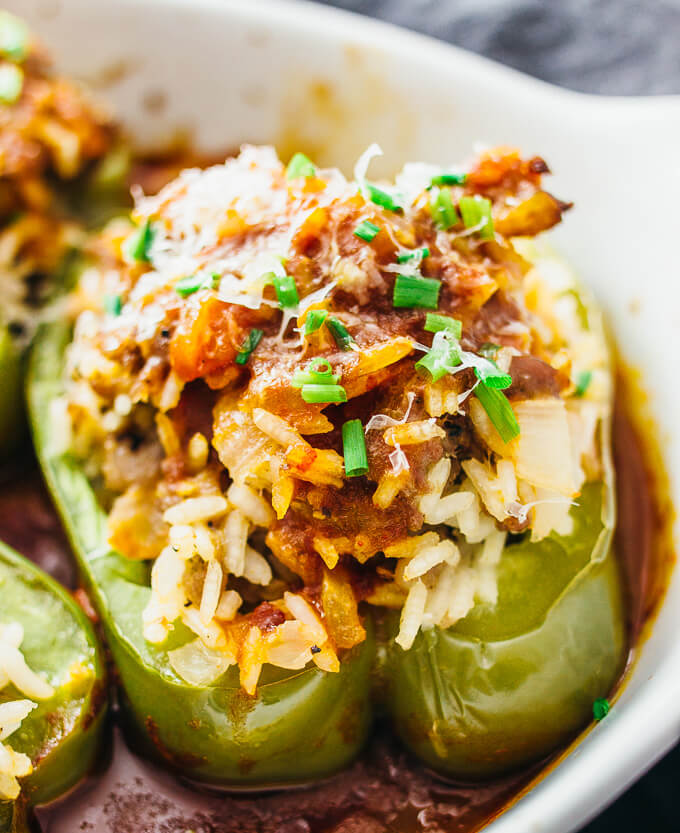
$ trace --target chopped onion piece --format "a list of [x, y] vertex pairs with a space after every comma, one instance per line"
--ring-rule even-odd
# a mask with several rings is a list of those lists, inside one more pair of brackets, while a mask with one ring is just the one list
[[535, 486], [556, 492], [571, 497], [575, 495], [577, 491], [573, 470], [570, 433], [565, 404], [560, 398], [525, 400], [515, 404], [514, 409], [520, 428], [520, 434], [516, 441], [513, 451], [517, 476]]
[[200, 686], [210, 685], [222, 675], [230, 665], [234, 664], [234, 658], [224, 651], [215, 651], [205, 646], [198, 638], [176, 649], [168, 652], [168, 659], [172, 668], [183, 680], [191, 685]]

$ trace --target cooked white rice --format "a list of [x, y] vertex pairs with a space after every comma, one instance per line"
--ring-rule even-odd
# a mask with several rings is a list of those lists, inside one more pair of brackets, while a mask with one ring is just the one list
[[32, 770], [31, 759], [26, 755], [18, 752], [2, 742], [20, 728], [22, 722], [37, 705], [32, 700], [48, 700], [54, 693], [53, 688], [44, 679], [29, 668], [20, 650], [24, 635], [23, 627], [18, 621], [5, 624], [0, 624], [0, 691], [11, 684], [23, 694], [32, 699], [16, 699], [0, 703], [0, 799], [16, 799], [20, 791], [20, 785], [17, 779], [30, 774]]

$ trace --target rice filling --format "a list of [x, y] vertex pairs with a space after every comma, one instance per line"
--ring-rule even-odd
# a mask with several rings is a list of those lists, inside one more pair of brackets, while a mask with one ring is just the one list
[[[607, 350], [596, 314], [585, 314], [574, 277], [558, 258], [527, 239], [558, 222], [565, 205], [540, 189], [542, 167], [508, 149], [492, 150], [469, 162], [463, 181], [443, 189], [428, 166], [408, 166], [393, 184], [370, 184], [363, 159], [353, 182], [334, 169], [290, 177], [272, 149], [245, 146], [237, 157], [203, 171], [188, 170], [154, 197], [138, 196], [131, 229], [115, 223], [100, 235], [98, 261], [84, 273], [71, 303], [77, 318], [67, 360], [66, 435], [109, 511], [110, 544], [125, 556], [151, 562], [150, 597], [144, 615], [144, 637], [162, 645], [180, 621], [194, 634], [191, 640], [168, 653], [173, 672], [191, 684], [208, 685], [237, 665], [243, 689], [254, 695], [263, 665], [337, 671], [344, 653], [366, 637], [361, 614], [366, 605], [402, 611], [397, 644], [408, 651], [422, 628], [453, 626], [476, 605], [496, 603], [496, 571], [509, 535], [569, 534], [571, 510], [585, 482], [601, 477], [599, 426], [609, 418], [611, 392]], [[540, 193], [542, 212], [529, 210]]]

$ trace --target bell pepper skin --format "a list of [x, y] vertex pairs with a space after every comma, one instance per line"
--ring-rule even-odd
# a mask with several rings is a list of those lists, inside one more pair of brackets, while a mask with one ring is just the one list
[[[570, 536], [551, 535], [539, 542], [524, 541], [507, 546], [499, 567], [499, 598], [496, 607], [478, 603], [467, 617], [448, 630], [432, 629], [420, 633], [410, 651], [404, 652], [392, 640], [388, 644], [386, 667], [388, 682], [387, 707], [396, 730], [408, 746], [435, 771], [458, 778], [484, 778], [506, 772], [542, 758], [570, 740], [591, 718], [593, 700], [607, 694], [622, 672], [626, 654], [626, 630], [618, 567], [611, 546], [613, 519], [610, 489], [604, 484], [588, 484], [572, 510], [574, 529]], [[395, 634], [398, 619], [389, 624]]]
[[[59, 199], [66, 214], [87, 229], [98, 228], [113, 218], [128, 213], [130, 209], [129, 187], [127, 180], [131, 164], [130, 151], [123, 143], [111, 149], [93, 170], [71, 182], [61, 182], [59, 189]], [[28, 438], [24, 400], [25, 349], [17, 343], [0, 315], [0, 461], [14, 457]], [[49, 297], [54, 296], [73, 287], [86, 262], [79, 250], [70, 250], [65, 253], [62, 262], [51, 277]]]
[[25, 425], [22, 383], [22, 358], [20, 350], [17, 348], [7, 327], [0, 326], [0, 460], [6, 459], [21, 443], [25, 434]]
[[[6, 742], [16, 751], [27, 754], [33, 762], [33, 773], [20, 780], [21, 792], [18, 800], [0, 802], [0, 831], [26, 829], [26, 814], [29, 807], [49, 802], [68, 790], [90, 770], [94, 762], [105, 725], [107, 706], [105, 668], [96, 637], [90, 622], [68, 592], [35, 565], [4, 545], [0, 543], [0, 582], [3, 598], [0, 622], [20, 622], [25, 630], [21, 649], [28, 664], [54, 687], [56, 693], [48, 700], [41, 701]], [[0, 702], [26, 697], [10, 685], [0, 691]]]
[[194, 779], [240, 787], [298, 783], [325, 776], [344, 767], [360, 751], [371, 723], [370, 678], [374, 653], [373, 629], [367, 621], [367, 640], [343, 657], [339, 673], [327, 673], [313, 666], [296, 672], [266, 666], [254, 698], [242, 691], [235, 666], [212, 685], [198, 686], [187, 684], [171, 669], [166, 653], [194, 637], [184, 626], [178, 626], [163, 646], [149, 645], [142, 635], [142, 614], [150, 593], [148, 564], [127, 560], [106, 545], [106, 517], [77, 461], [61, 450], [50, 450], [49, 401], [61, 391], [61, 356], [70, 336], [68, 325], [53, 324], [39, 333], [33, 347], [29, 370], [28, 401], [35, 445], [46, 478], [72, 544], [83, 575], [99, 613], [121, 683], [125, 716], [142, 748]]
[[12, 831], [14, 810], [14, 802], [0, 800], [0, 833], [9, 833]]
[[[26, 349], [15, 340], [9, 328], [0, 322], [0, 461], [5, 461], [16, 456], [25, 447], [28, 437], [24, 395], [24, 377], [26, 366]], [[73, 285], [77, 276], [84, 267], [86, 261], [75, 251], [66, 255], [60, 268], [54, 276], [54, 284], [57, 292]]]

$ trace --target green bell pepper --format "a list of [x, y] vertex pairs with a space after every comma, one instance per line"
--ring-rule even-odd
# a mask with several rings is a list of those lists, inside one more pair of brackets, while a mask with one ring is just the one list
[[[516, 539], [507, 545], [499, 567], [497, 605], [478, 603], [463, 620], [447, 630], [434, 629], [421, 632], [407, 653], [394, 643], [399, 616], [387, 615], [381, 624], [380, 657], [381, 700], [402, 739], [427, 765], [444, 774], [468, 779], [495, 776], [546, 756], [571, 738], [589, 719], [593, 700], [608, 693], [622, 671], [628, 646], [618, 566], [612, 549], [615, 509], [607, 427], [601, 436], [605, 472], [602, 482], [587, 484], [572, 511], [574, 526], [570, 536], [552, 534], [538, 543]], [[149, 595], [149, 565], [125, 559], [106, 545], [106, 517], [76, 459], [49, 445], [49, 402], [62, 391], [61, 358], [71, 332], [66, 324], [52, 324], [37, 336], [30, 361], [28, 397], [36, 449], [99, 613], [120, 677], [125, 712], [144, 748], [194, 778], [242, 787], [294, 783], [323, 776], [344, 766], [358, 752], [370, 726], [371, 673], [378, 666], [370, 621], [367, 640], [343, 658], [338, 675], [312, 668], [291, 673], [267, 667], [255, 698], [240, 690], [237, 671], [233, 666], [214, 685], [188, 685], [172, 670], [166, 653], [194, 637], [181, 625], [161, 647], [148, 644], [142, 636], [142, 613]]]
[[[110, 219], [127, 213], [131, 206], [127, 178], [131, 162], [130, 149], [122, 143], [117, 145], [91, 170], [70, 182], [61, 181], [55, 196], [54, 216], [69, 218], [88, 229], [101, 227]], [[0, 461], [8, 459], [20, 449], [27, 435], [23, 393], [24, 347], [16, 341], [0, 314]], [[67, 250], [59, 267], [49, 280], [49, 289], [43, 301], [47, 303], [75, 285], [77, 277], [84, 266], [84, 259], [78, 250]]]
[[343, 657], [339, 673], [327, 673], [313, 666], [295, 672], [265, 666], [255, 697], [250, 697], [240, 687], [237, 668], [231, 667], [212, 685], [189, 685], [172, 670], [166, 654], [194, 636], [181, 625], [161, 647], [147, 643], [142, 634], [142, 614], [150, 594], [148, 564], [128, 560], [106, 545], [106, 517], [84, 473], [71, 456], [50, 447], [49, 402], [60, 393], [62, 357], [71, 329], [62, 323], [43, 328], [35, 340], [29, 366], [28, 402], [35, 446], [46, 478], [72, 544], [79, 565], [101, 619], [121, 683], [125, 716], [145, 750], [196, 779], [241, 787], [297, 783], [324, 776], [344, 767], [360, 751], [371, 724], [370, 680], [374, 651], [373, 630], [367, 622], [367, 640]]
[[[575, 526], [568, 537], [553, 533], [539, 542], [522, 541], [507, 545], [499, 566], [497, 605], [478, 603], [463, 620], [447, 630], [433, 629], [421, 631], [410, 651], [405, 652], [390, 639], [386, 653], [387, 707], [399, 736], [423, 760], [438, 772], [461, 778], [478, 778], [500, 774], [538, 760], [568, 742], [591, 718], [593, 700], [608, 693], [624, 669], [627, 646], [625, 622], [618, 566], [612, 548], [615, 512], [611, 468], [608, 464], [604, 483], [587, 484], [571, 513]], [[386, 627], [392, 638], [398, 629], [398, 617], [390, 617]], [[603, 438], [604, 449], [610, 438]]]
[[[93, 764], [104, 727], [107, 701], [104, 664], [95, 634], [87, 617], [66, 590], [36, 566], [3, 544], [0, 544], [0, 590], [3, 599], [0, 624], [18, 622], [23, 626], [24, 634], [21, 650], [30, 668], [42, 676], [55, 690], [49, 699], [38, 702], [37, 706], [5, 741], [14, 750], [29, 756], [33, 764], [33, 772], [21, 780], [21, 793], [15, 801], [0, 801], [0, 829], [2, 833], [27, 829], [27, 814], [30, 807], [48, 802], [65, 792], [87, 773]], [[11, 684], [0, 690], [0, 702], [27, 698]]]
[[25, 432], [24, 423], [22, 381], [22, 360], [21, 351], [17, 348], [7, 327], [0, 325], [0, 460], [7, 458], [16, 447], [21, 444]]
[[64, 213], [77, 219], [86, 229], [97, 230], [116, 217], [128, 216], [132, 203], [130, 192], [129, 176], [133, 162], [132, 150], [125, 140], [118, 140], [101, 159], [97, 161], [96, 165], [75, 179], [61, 184], [60, 196]]
[[[464, 619], [451, 628], [422, 630], [407, 653], [392, 641], [398, 629], [398, 617], [387, 617], [383, 672], [386, 680], [386, 708], [401, 739], [435, 771], [457, 778], [470, 779], [495, 776], [539, 760], [565, 745], [592, 719], [593, 701], [608, 694], [624, 670], [629, 643], [619, 567], [613, 547], [616, 508], [609, 419], [601, 423], [599, 439], [602, 461], [601, 481], [586, 484], [570, 511], [574, 524], [570, 535], [551, 534], [539, 541], [509, 539], [498, 567], [498, 601], [493, 605], [478, 602]], [[567, 291], [575, 296], [582, 325], [596, 336], [606, 354], [604, 329], [599, 311], [590, 293], [576, 283]], [[555, 258], [548, 248], [539, 248], [533, 240], [514, 241], [519, 251], [533, 263]]]

